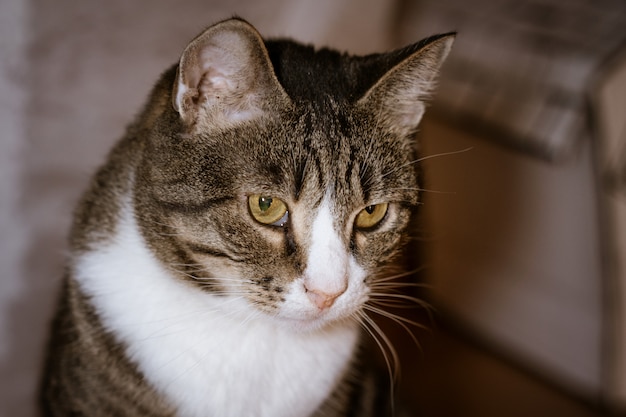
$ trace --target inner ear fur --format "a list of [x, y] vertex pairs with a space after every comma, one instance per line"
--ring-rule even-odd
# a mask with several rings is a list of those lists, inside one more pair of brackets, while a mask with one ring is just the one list
[[257, 117], [261, 114], [276, 108], [276, 101], [287, 102], [288, 98], [276, 77], [262, 38], [255, 28], [242, 19], [230, 19], [210, 27], [190, 42], [181, 56], [172, 93], [172, 102], [175, 109], [185, 123], [192, 125], [205, 121], [214, 124], [232, 124]]
[[415, 131], [424, 113], [426, 101], [436, 86], [436, 77], [451, 48], [455, 38], [455, 33], [450, 33], [429, 38], [403, 50], [394, 53], [407, 53], [406, 57], [387, 71], [367, 92], [356, 105], [368, 108], [387, 129], [403, 134], [409, 134]]

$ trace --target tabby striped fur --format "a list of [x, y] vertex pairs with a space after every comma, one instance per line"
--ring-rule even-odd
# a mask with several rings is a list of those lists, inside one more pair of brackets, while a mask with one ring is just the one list
[[[241, 19], [231, 19], [210, 27], [189, 44], [178, 63], [163, 74], [144, 109], [95, 176], [76, 211], [71, 237], [71, 252], [58, 313], [54, 323], [42, 394], [46, 416], [288, 416], [381, 416], [389, 412], [389, 394], [361, 358], [362, 327], [371, 326], [365, 307], [379, 294], [380, 282], [399, 269], [420, 197], [413, 137], [437, 72], [452, 43], [453, 35], [436, 36], [391, 53], [357, 57], [326, 49], [318, 50], [290, 41], [264, 41], [253, 27]], [[262, 201], [286, 206], [282, 219], [265, 225], [249, 207]], [[361, 219], [379, 212], [383, 214], [363, 227]]]

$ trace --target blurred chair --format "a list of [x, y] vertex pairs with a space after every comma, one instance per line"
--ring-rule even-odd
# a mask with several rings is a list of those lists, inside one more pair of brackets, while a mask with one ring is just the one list
[[398, 34], [402, 41], [451, 30], [460, 32], [452, 53], [445, 65], [436, 96], [422, 129], [422, 149], [426, 174], [425, 197], [429, 278], [433, 286], [433, 303], [458, 327], [565, 389], [588, 400], [624, 410], [626, 402], [626, 3], [622, 1], [546, 0], [515, 2], [504, 0], [422, 0], [408, 4]]

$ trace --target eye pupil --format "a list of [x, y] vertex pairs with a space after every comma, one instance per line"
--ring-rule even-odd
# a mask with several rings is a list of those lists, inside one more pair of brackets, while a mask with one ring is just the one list
[[267, 197], [261, 196], [258, 200], [259, 209], [263, 212], [265, 212], [270, 209], [270, 208], [272, 204], [273, 200], [271, 197]]
[[376, 207], [377, 206], [371, 205], [366, 207], [365, 206], [365, 210], [368, 214], [372, 214], [375, 211]]

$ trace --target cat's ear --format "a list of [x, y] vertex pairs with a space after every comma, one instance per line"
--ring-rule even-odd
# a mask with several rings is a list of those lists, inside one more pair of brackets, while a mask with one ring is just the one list
[[191, 126], [198, 124], [214, 127], [223, 127], [253, 119], [288, 102], [289, 98], [277, 79], [263, 41], [258, 32], [248, 23], [239, 19], [231, 19], [217, 24], [204, 31], [188, 45], [181, 56], [172, 93], [173, 106], [185, 123]]
[[380, 124], [386, 128], [404, 135], [412, 133], [416, 130], [425, 110], [425, 103], [436, 84], [436, 77], [453, 44], [455, 33], [433, 36], [402, 50], [391, 53], [396, 55], [391, 61], [395, 61], [399, 55], [402, 59], [386, 72], [366, 93], [356, 105], [364, 106], [378, 118]]

